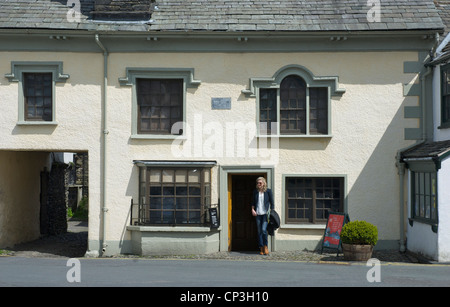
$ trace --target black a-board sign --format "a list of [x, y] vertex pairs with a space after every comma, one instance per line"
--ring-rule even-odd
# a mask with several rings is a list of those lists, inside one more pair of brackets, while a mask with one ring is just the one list
[[345, 223], [349, 221], [349, 217], [346, 213], [334, 212], [328, 212], [328, 216], [325, 230], [322, 242], [322, 246], [321, 253], [323, 253], [323, 248], [336, 249], [337, 251], [337, 255], [339, 255], [339, 249], [341, 246], [341, 239], [340, 235], [343, 227]]
[[209, 209], [211, 228], [218, 228], [219, 226], [219, 220], [217, 214], [217, 208], [215, 207], [216, 208], [211, 208]]

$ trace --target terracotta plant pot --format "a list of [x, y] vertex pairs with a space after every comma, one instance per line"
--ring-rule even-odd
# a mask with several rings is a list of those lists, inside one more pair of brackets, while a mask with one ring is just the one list
[[371, 245], [362, 245], [350, 244], [342, 243], [343, 252], [345, 261], [346, 260], [353, 261], [366, 261], [371, 258], [373, 250], [373, 246]]

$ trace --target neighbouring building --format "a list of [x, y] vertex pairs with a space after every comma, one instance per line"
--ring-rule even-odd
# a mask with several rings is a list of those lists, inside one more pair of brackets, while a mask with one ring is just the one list
[[404, 178], [407, 182], [407, 224], [406, 246], [408, 250], [439, 262], [450, 262], [450, 219], [450, 158], [450, 66], [449, 62], [450, 56], [449, 49], [450, 1], [435, 1], [438, 10], [445, 25], [445, 30], [440, 37], [432, 55], [424, 64], [426, 70], [423, 74], [423, 79], [431, 83], [421, 89], [423, 97], [422, 109], [418, 110], [424, 120], [422, 126], [422, 136], [414, 146], [406, 149], [401, 153], [400, 168], [408, 168]]
[[[378, 226], [379, 238], [378, 249], [399, 249], [405, 246], [407, 176], [399, 171], [403, 152], [423, 139], [424, 125], [431, 125], [423, 110], [432, 90], [432, 81], [425, 64], [429, 62], [445, 26], [432, 0], [402, 0], [369, 4], [364, 0], [338, 1], [192, 1], [188, 0], [134, 1], [38, 1], [11, 2], [2, 0], [0, 4], [0, 69], [4, 77], [0, 79], [1, 114], [0, 137], [0, 246], [39, 237], [39, 174], [47, 165], [50, 152], [88, 153], [89, 207], [88, 255], [139, 254], [187, 254], [234, 250], [252, 250], [256, 248], [256, 229], [250, 211], [250, 197], [257, 177], [264, 176], [274, 193], [275, 207], [281, 218], [281, 225], [270, 241], [270, 250], [316, 249], [320, 246], [328, 211], [347, 212], [351, 220], [366, 220]], [[218, 224], [212, 223], [210, 213], [217, 209]]]

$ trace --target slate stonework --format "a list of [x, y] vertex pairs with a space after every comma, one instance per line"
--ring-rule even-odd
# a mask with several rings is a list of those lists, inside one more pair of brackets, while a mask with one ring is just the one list
[[56, 235], [61, 234], [67, 232], [67, 213], [66, 200], [65, 173], [67, 165], [62, 163], [53, 163], [52, 168], [49, 175], [49, 180], [47, 198], [48, 229], [47, 227], [48, 235]]
[[132, 1], [116, 0], [95, 0], [94, 9], [92, 13], [95, 20], [101, 20], [99, 19], [108, 20], [146, 20], [150, 19], [151, 15], [151, 0], [136, 0]]

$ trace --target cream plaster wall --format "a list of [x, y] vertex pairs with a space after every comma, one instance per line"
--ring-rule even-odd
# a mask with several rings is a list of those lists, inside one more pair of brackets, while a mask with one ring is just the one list
[[[45, 151], [61, 151], [74, 152], [87, 151], [89, 155], [89, 192], [90, 212], [89, 237], [98, 238], [100, 226], [99, 215], [100, 194], [101, 138], [101, 88], [103, 80], [103, 56], [99, 53], [59, 53], [37, 52], [1, 52], [0, 57], [0, 91], [2, 111], [0, 115], [0, 134], [1, 138], [0, 150], [23, 150], [40, 152]], [[63, 73], [71, 75], [64, 83], [55, 83], [55, 99], [56, 107], [55, 116], [56, 126], [23, 126], [17, 125], [18, 117], [18, 98], [19, 90], [17, 82], [11, 82], [3, 75], [11, 73], [11, 61], [23, 61], [40, 62], [59, 61], [63, 62]], [[39, 184], [39, 173], [35, 180]]]
[[56, 150], [90, 150], [98, 147], [101, 124], [101, 86], [103, 79], [103, 57], [98, 54], [62, 53], [30, 52], [1, 52], [0, 57], [0, 71], [4, 74], [11, 73], [11, 61], [24, 61], [41, 62], [58, 61], [63, 62], [63, 72], [71, 76], [65, 83], [55, 83], [55, 99], [56, 103], [55, 118], [58, 126], [16, 126], [18, 117], [18, 95], [19, 91], [17, 82], [11, 82], [5, 77], [0, 77], [0, 90], [2, 94], [3, 110], [1, 117], [2, 123], [1, 127], [2, 137], [0, 148], [18, 148], [38, 150], [52, 148]]
[[[272, 77], [277, 70], [287, 65], [296, 64], [304, 66], [317, 76], [338, 76], [340, 87], [347, 90], [341, 97], [332, 97], [331, 108], [332, 138], [280, 138], [278, 162], [274, 169], [274, 186], [276, 210], [282, 214], [282, 174], [312, 175], [346, 175], [348, 211], [352, 220], [365, 219], [378, 226], [380, 240], [399, 240], [398, 177], [394, 163], [397, 150], [414, 143], [403, 139], [404, 127], [418, 128], [417, 120], [403, 118], [403, 106], [418, 104], [417, 99], [403, 97], [403, 84], [414, 82], [415, 74], [403, 74], [403, 62], [419, 60], [416, 52], [335, 52], [331, 53], [183, 53], [148, 53], [110, 54], [108, 58], [108, 112], [107, 189], [106, 202], [108, 209], [106, 224], [106, 239], [112, 252], [126, 252], [124, 243], [132, 237], [125, 227], [129, 224], [130, 200], [138, 198], [138, 171], [132, 160], [166, 160], [177, 159], [172, 150], [173, 140], [137, 140], [131, 138], [132, 87], [119, 85], [118, 78], [125, 77], [127, 67], [195, 68], [194, 78], [202, 81], [198, 88], [188, 88], [186, 97], [187, 123], [193, 128], [202, 130], [203, 140], [200, 146], [213, 146], [218, 135], [226, 135], [227, 123], [254, 123], [256, 118], [255, 99], [246, 97], [241, 91], [248, 88], [250, 77]], [[11, 61], [63, 61], [64, 73], [71, 75], [67, 82], [56, 84], [56, 127], [17, 127], [17, 83], [11, 83], [5, 78], [0, 78], [0, 91], [4, 100], [0, 129], [2, 139], [0, 149], [61, 150], [87, 150], [89, 154], [89, 185], [90, 205], [89, 242], [98, 240], [100, 234], [101, 156], [101, 88], [103, 80], [103, 59], [101, 54], [65, 53], [6, 53], [0, 53], [0, 72], [9, 73]], [[182, 157], [183, 160], [217, 160], [218, 165], [258, 165], [262, 161], [258, 158], [232, 155], [208, 156], [204, 150], [202, 155]], [[323, 230], [280, 229], [277, 239], [293, 241], [308, 238], [319, 241]], [[211, 97], [231, 97], [232, 110], [211, 110]], [[219, 198], [217, 167], [213, 177], [213, 202]], [[197, 130], [184, 141], [184, 149], [191, 140], [192, 152], [201, 152], [192, 145]], [[223, 141], [225, 151], [229, 144]], [[223, 128], [210, 131], [206, 128]]]
[[40, 172], [44, 167], [48, 167], [49, 153], [43, 152], [22, 152], [4, 151], [0, 150], [0, 248], [11, 247], [15, 244], [36, 239], [40, 236], [40, 225], [39, 221], [40, 203], [39, 199], [40, 191]]
[[[133, 167], [132, 160], [169, 160], [178, 158], [171, 150], [172, 140], [131, 140], [131, 113], [132, 87], [119, 85], [118, 78], [124, 77], [126, 67], [194, 68], [194, 78], [202, 81], [198, 88], [188, 89], [186, 98], [187, 114], [187, 123], [195, 130], [184, 144], [192, 143], [199, 130], [203, 133], [203, 149], [220, 135], [225, 140], [227, 123], [251, 123], [255, 121], [256, 115], [255, 99], [246, 97], [240, 91], [248, 88], [249, 77], [271, 77], [278, 69], [291, 64], [303, 65], [317, 76], [339, 76], [339, 85], [347, 91], [340, 97], [332, 97], [332, 138], [309, 138], [279, 139], [279, 160], [275, 168], [274, 192], [277, 212], [281, 212], [282, 174], [319, 175], [346, 175], [348, 211], [352, 220], [363, 219], [378, 225], [380, 240], [399, 240], [398, 177], [395, 165], [395, 155], [398, 150], [414, 142], [404, 140], [404, 127], [415, 128], [419, 126], [417, 120], [403, 118], [403, 106], [408, 105], [413, 106], [418, 104], [417, 97], [403, 97], [403, 84], [415, 82], [416, 74], [403, 74], [403, 62], [418, 60], [416, 52], [387, 52], [383, 53], [357, 52], [351, 53], [334, 53], [226, 54], [216, 53], [194, 54], [111, 54], [109, 58], [108, 116], [109, 128], [108, 143], [111, 150], [108, 154], [108, 166], [110, 170], [108, 201], [108, 235], [111, 240], [127, 240], [130, 236], [123, 230], [129, 219], [129, 204], [131, 198], [137, 199], [138, 192], [137, 177], [137, 167]], [[198, 159], [214, 159], [221, 165], [259, 165], [259, 158], [230, 156], [225, 153], [219, 156], [209, 156], [197, 147], [189, 147], [192, 154], [181, 158], [185, 160]], [[306, 237], [320, 240], [324, 230], [296, 229], [281, 228], [277, 240], [298, 240]], [[211, 97], [231, 97], [232, 110], [211, 110]], [[217, 193], [217, 178], [213, 179], [213, 190]], [[218, 127], [223, 129], [207, 131], [208, 127]], [[230, 145], [225, 142], [223, 150]]]

